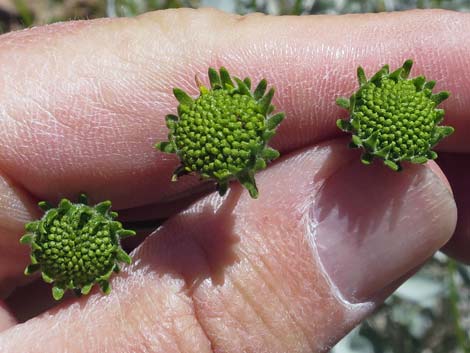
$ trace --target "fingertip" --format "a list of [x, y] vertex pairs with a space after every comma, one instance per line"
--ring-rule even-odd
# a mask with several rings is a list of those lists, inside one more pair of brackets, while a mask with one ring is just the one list
[[3, 301], [0, 301], [0, 331], [4, 331], [17, 324], [17, 321]]
[[398, 173], [390, 170], [377, 160], [371, 166], [364, 166], [358, 161], [353, 161], [339, 169], [326, 180], [317, 198], [317, 202], [311, 213], [315, 243], [324, 269], [338, 295], [347, 302], [360, 303], [370, 300], [390, 284], [423, 262], [449, 240], [454, 231], [456, 222], [456, 206], [446, 178], [432, 162], [425, 165], [404, 164], [404, 170]]

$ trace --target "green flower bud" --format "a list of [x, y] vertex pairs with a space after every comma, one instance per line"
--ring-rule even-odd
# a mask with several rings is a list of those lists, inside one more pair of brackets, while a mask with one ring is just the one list
[[21, 238], [20, 243], [31, 245], [31, 263], [25, 270], [26, 276], [39, 270], [45, 282], [54, 283], [52, 291], [53, 297], [57, 300], [61, 299], [64, 293], [68, 288], [74, 290], [76, 294], [88, 294], [95, 283], [98, 283], [105, 294], [109, 293], [111, 288], [108, 280], [113, 272], [119, 272], [120, 268], [117, 262], [131, 263], [131, 257], [120, 247], [120, 241], [123, 237], [135, 235], [134, 231], [123, 229], [121, 223], [114, 220], [118, 213], [110, 211], [111, 201], [102, 202], [92, 207], [87, 205], [87, 197], [81, 194], [79, 203], [73, 205], [68, 199], [62, 199], [57, 208], [53, 208], [46, 202], [40, 202], [39, 206], [46, 211], [42, 219], [26, 224], [25, 228], [28, 233]]
[[444, 91], [436, 94], [431, 93], [436, 81], [427, 81], [422, 75], [408, 80], [413, 61], [408, 59], [402, 66], [390, 74], [387, 64], [367, 81], [363, 68], [359, 67], [357, 71], [360, 88], [349, 99], [343, 98], [337, 99], [337, 104], [348, 110], [350, 115], [348, 120], [337, 120], [337, 127], [353, 134], [350, 146], [356, 148], [360, 147], [364, 150], [361, 159], [364, 164], [370, 164], [375, 156], [382, 159], [385, 165], [396, 171], [402, 170], [401, 161], [407, 161], [413, 163], [424, 163], [431, 159], [436, 159], [438, 154], [431, 149], [441, 140], [455, 131], [452, 127], [437, 125], [443, 120], [444, 110], [435, 108], [438, 104], [449, 97], [449, 93]]
[[218, 72], [210, 67], [208, 72], [211, 90], [199, 84], [200, 96], [194, 99], [178, 88], [174, 88], [174, 94], [179, 102], [178, 115], [168, 115], [165, 120], [169, 129], [168, 141], [156, 143], [156, 148], [166, 153], [177, 153], [182, 164], [174, 171], [172, 181], [185, 174], [196, 173], [203, 179], [212, 179], [216, 181], [219, 194], [224, 195], [227, 190], [229, 181], [233, 179], [239, 180], [247, 189], [253, 198], [257, 198], [258, 192], [254, 177], [255, 172], [266, 167], [267, 162], [279, 157], [279, 152], [268, 147], [267, 143], [273, 136], [277, 127], [284, 118], [284, 113], [271, 115], [275, 107], [270, 103], [274, 94], [273, 87], [266, 93], [267, 83], [263, 79], [252, 93], [250, 78], [242, 80], [230, 76], [225, 68], [221, 68]]

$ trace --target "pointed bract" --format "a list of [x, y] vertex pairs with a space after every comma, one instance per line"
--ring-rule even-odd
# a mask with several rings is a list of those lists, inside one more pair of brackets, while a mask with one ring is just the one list
[[345, 109], [348, 109], [348, 111], [350, 107], [350, 103], [349, 99], [342, 97], [338, 98], [336, 100], [337, 105]]
[[226, 68], [222, 67], [221, 67], [219, 71], [223, 87], [224, 88], [234, 87], [234, 85], [228, 72]]
[[72, 203], [67, 199], [62, 199], [59, 204], [58, 208], [62, 211], [66, 212], [67, 211], [72, 207]]
[[285, 114], [283, 113], [278, 113], [274, 115], [267, 119], [266, 124], [266, 128], [270, 130], [272, 130], [276, 128], [282, 122], [285, 117]]
[[245, 95], [249, 95], [250, 93], [250, 91], [248, 87], [247, 87], [243, 81], [238, 78], [234, 77], [234, 79], [237, 83], [237, 87], [240, 93]]
[[64, 294], [64, 289], [54, 286], [52, 289], [52, 295], [55, 300], [61, 300]]
[[426, 82], [423, 88], [426, 89], [432, 90], [434, 87], [436, 83], [435, 81], [430, 81]]
[[43, 211], [47, 211], [53, 207], [46, 201], [40, 201], [38, 204], [38, 205]]
[[44, 272], [42, 272], [41, 275], [43, 280], [47, 283], [52, 283], [53, 281], [53, 279]]
[[265, 160], [270, 161], [275, 159], [279, 157], [280, 153], [276, 150], [271, 148], [267, 148], [262, 151], [262, 155], [261, 155]]
[[422, 164], [427, 162], [428, 160], [427, 156], [421, 156], [417, 157], [411, 158], [410, 162], [416, 164]]
[[220, 196], [224, 196], [226, 193], [228, 189], [228, 182], [219, 182], [217, 185], [217, 190]]
[[209, 78], [212, 90], [213, 89], [214, 89], [222, 87], [220, 77], [216, 70], [212, 68], [209, 68], [208, 73]]
[[266, 160], [262, 158], [257, 158], [256, 161], [254, 168], [254, 171], [257, 171], [265, 169], [267, 166]]
[[396, 82], [400, 79], [402, 78], [403, 68], [404, 67], [401, 67], [391, 73], [390, 74], [388, 77], [392, 80]]
[[111, 287], [109, 281], [101, 281], [99, 284], [101, 289], [104, 294], [109, 294], [111, 291]]
[[40, 265], [38, 264], [32, 264], [27, 266], [24, 272], [25, 275], [29, 275], [39, 270], [40, 269]]
[[352, 131], [352, 126], [349, 121], [344, 120], [340, 119], [339, 118], [336, 122], [337, 127], [346, 132]]
[[386, 65], [375, 74], [371, 77], [369, 81], [375, 84], [380, 83], [383, 77], [388, 74], [389, 68], [388, 70], [388, 65]]
[[131, 258], [124, 250], [118, 248], [116, 256], [117, 260], [118, 260], [125, 263], [130, 264], [131, 264], [132, 259]]
[[390, 160], [384, 160], [384, 164], [388, 167], [394, 171], [400, 171], [402, 169], [400, 164], [399, 162], [395, 162]]
[[247, 87], [249, 91], [251, 88], [251, 79], [247, 77], [243, 80], [243, 81]]
[[371, 164], [373, 157], [374, 156], [369, 153], [366, 152], [361, 155], [361, 161], [362, 163], [367, 165]]
[[449, 92], [445, 91], [443, 91], [431, 96], [431, 98], [435, 103], [437, 105], [439, 104], [450, 96]]
[[238, 178], [238, 179], [243, 186], [248, 190], [251, 197], [255, 199], [258, 198], [258, 191], [255, 180], [252, 174], [250, 173], [242, 173]]
[[407, 79], [409, 76], [413, 63], [414, 62], [410, 59], [407, 59], [402, 66], [403, 70], [402, 71], [402, 78]]
[[360, 86], [367, 83], [367, 79], [363, 68], [362, 67], [358, 67], [357, 72], [357, 76], [359, 83]]
[[33, 240], [33, 237], [34, 235], [30, 233], [28, 233], [24, 235], [20, 238], [20, 243], [23, 244], [31, 244]]
[[417, 91], [421, 91], [424, 87], [424, 85], [426, 81], [424, 76], [418, 76], [412, 80], [415, 86]]
[[260, 100], [264, 95], [267, 88], [267, 81], [263, 79], [263, 80], [260, 81], [255, 90], [253, 96], [255, 100]]
[[38, 228], [39, 224], [39, 222], [35, 221], [31, 222], [30, 222], [26, 224], [25, 225], [25, 229], [30, 232], [36, 232]]
[[267, 114], [270, 106], [271, 104], [272, 99], [274, 95], [274, 88], [271, 88], [266, 95], [261, 98], [259, 102], [262, 114]]
[[78, 202], [85, 205], [88, 205], [88, 198], [86, 194], [82, 193], [79, 195]]
[[154, 146], [159, 150], [163, 152], [170, 153], [176, 152], [175, 151], [175, 149], [174, 145], [170, 142], [159, 142]]
[[178, 88], [174, 88], [173, 91], [175, 97], [178, 101], [179, 103], [183, 105], [190, 106], [192, 105], [194, 101], [193, 100], [187, 93], [182, 90]]
[[95, 208], [100, 214], [105, 215], [106, 215], [109, 210], [111, 207], [111, 203], [108, 199], [108, 201], [104, 201], [94, 206]]
[[117, 233], [121, 239], [127, 237], [136, 235], [136, 232], [132, 230], [122, 229], [120, 230], [118, 230]]
[[82, 295], [88, 295], [90, 292], [93, 286], [93, 284], [86, 284], [88, 285], [84, 285], [81, 289], [81, 291], [80, 291]]

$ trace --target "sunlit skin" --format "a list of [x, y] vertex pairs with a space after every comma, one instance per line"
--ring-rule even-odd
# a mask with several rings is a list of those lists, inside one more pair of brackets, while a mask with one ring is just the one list
[[[450, 12], [420, 11], [374, 15], [301, 17], [235, 16], [211, 10], [182, 10], [151, 13], [137, 18], [75, 22], [44, 27], [0, 36], [0, 292], [7, 300], [1, 306], [0, 352], [324, 352], [375, 309], [401, 283], [442, 246], [457, 258], [468, 262], [470, 192], [460, 167], [469, 163], [470, 59], [470, 15]], [[255, 201], [237, 184], [223, 198], [196, 177], [186, 176], [174, 184], [170, 180], [178, 159], [154, 150], [153, 144], [166, 138], [165, 116], [177, 106], [171, 90], [177, 86], [196, 97], [195, 73], [204, 80], [207, 68], [223, 66], [236, 76], [250, 77], [254, 83], [265, 77], [277, 91], [273, 104], [287, 114], [271, 144], [282, 156], [256, 177], [260, 198]], [[12, 290], [32, 279], [22, 276], [28, 262], [28, 248], [18, 243], [25, 223], [40, 216], [35, 203], [43, 199], [55, 203], [63, 197], [72, 198], [85, 191], [93, 203], [109, 199], [125, 222], [169, 218], [162, 227], [154, 231], [133, 253], [133, 262], [111, 280], [113, 291], [106, 297], [96, 289], [87, 297], [65, 299], [57, 306], [19, 326], [16, 318], [29, 319], [50, 304], [50, 288], [30, 282], [27, 290]], [[436, 91], [447, 89], [453, 95], [441, 105], [446, 111], [445, 124], [455, 127], [455, 133], [438, 145], [438, 164], [410, 165], [398, 174], [379, 164], [362, 166], [358, 151], [346, 149], [347, 139], [334, 123], [346, 114], [335, 103], [335, 97], [346, 96], [356, 88], [355, 69], [360, 63], [369, 74], [386, 63], [395, 68], [408, 58], [414, 58], [413, 74], [425, 74], [437, 81]]]

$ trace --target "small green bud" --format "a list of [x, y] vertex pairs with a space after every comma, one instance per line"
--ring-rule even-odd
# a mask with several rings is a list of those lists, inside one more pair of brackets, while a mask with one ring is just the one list
[[435, 94], [431, 92], [436, 82], [427, 80], [422, 76], [408, 78], [413, 62], [409, 59], [399, 68], [390, 74], [388, 65], [386, 65], [368, 80], [362, 68], [358, 67], [357, 74], [360, 88], [349, 98], [337, 98], [337, 104], [341, 107], [347, 109], [350, 115], [347, 120], [338, 120], [337, 125], [340, 129], [352, 133], [351, 147], [364, 149], [361, 161], [365, 164], [370, 164], [375, 156], [384, 160], [384, 164], [397, 172], [402, 169], [401, 161], [421, 164], [438, 157], [432, 148], [441, 140], [455, 131], [452, 127], [438, 125], [443, 119], [444, 111], [435, 107], [450, 95], [445, 91]]
[[275, 107], [270, 103], [275, 92], [272, 88], [266, 93], [267, 85], [265, 80], [261, 81], [253, 92], [251, 92], [251, 82], [247, 77], [243, 81], [231, 76], [223, 66], [218, 72], [211, 67], [208, 73], [211, 90], [199, 84], [200, 96], [194, 99], [177, 87], [172, 91], [179, 102], [178, 115], [168, 115], [165, 120], [169, 130], [168, 141], [157, 143], [155, 147], [164, 153], [176, 153], [180, 159], [181, 164], [174, 172], [172, 180], [177, 180], [180, 176], [191, 173], [198, 173], [202, 179], [214, 179], [217, 183], [217, 189], [220, 195], [225, 194], [230, 180], [237, 179], [249, 192], [254, 199], [258, 196], [254, 175], [257, 170], [265, 168], [268, 162], [278, 157], [279, 153], [267, 145], [284, 117], [283, 113], [271, 115]]
[[44, 282], [53, 283], [52, 295], [57, 300], [61, 299], [66, 290], [70, 289], [80, 294], [88, 294], [94, 284], [99, 283], [103, 292], [109, 293], [110, 287], [108, 281], [113, 272], [119, 272], [118, 262], [130, 263], [131, 259], [120, 246], [120, 239], [126, 236], [136, 235], [134, 231], [123, 229], [121, 223], [114, 220], [118, 214], [111, 211], [111, 201], [105, 201], [93, 206], [88, 206], [86, 196], [81, 194], [79, 203], [73, 204], [67, 199], [62, 200], [56, 209], [44, 202], [40, 202], [39, 206], [46, 211], [42, 219], [27, 224], [25, 228], [29, 232], [20, 239], [21, 244], [27, 244], [31, 246], [31, 264], [25, 270], [26, 275], [40, 270]]

